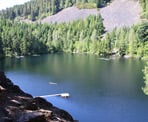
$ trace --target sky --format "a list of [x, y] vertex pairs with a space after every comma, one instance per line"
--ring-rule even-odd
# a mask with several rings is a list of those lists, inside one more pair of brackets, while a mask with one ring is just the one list
[[0, 10], [10, 7], [14, 6], [15, 5], [22, 4], [28, 1], [31, 1], [29, 0], [0, 0]]

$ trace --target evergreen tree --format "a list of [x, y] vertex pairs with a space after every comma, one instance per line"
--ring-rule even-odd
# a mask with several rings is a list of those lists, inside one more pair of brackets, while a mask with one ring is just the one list
[[143, 89], [143, 90], [146, 95], [148, 95], [148, 61], [143, 71], [144, 75], [144, 78], [145, 82], [144, 80], [145, 86]]
[[104, 29], [102, 20], [100, 15], [96, 16], [90, 16], [85, 20], [78, 20], [70, 23], [54, 24], [44, 24], [34, 23], [30, 24], [1, 19], [0, 22], [1, 23], [0, 30], [0, 44], [1, 48], [0, 52], [6, 56], [29, 55], [35, 54], [39, 54], [55, 52], [63, 51], [64, 52], [68, 52], [72, 53], [73, 52], [90, 53], [97, 54], [100, 56], [105, 56], [118, 53], [122, 56], [127, 54], [133, 56], [137, 56], [141, 58], [146, 58], [148, 54], [147, 28], [147, 23], [141, 24], [128, 28], [114, 29], [113, 32], [109, 33], [104, 37]]
[[3, 47], [3, 46], [1, 38], [0, 39], [0, 58], [4, 56]]
[[136, 46], [135, 45], [136, 41], [134, 40], [136, 40], [134, 34], [135, 34], [133, 29], [130, 29], [128, 36], [128, 42], [129, 40], [128, 44], [129, 42], [128, 49], [128, 54], [130, 54], [130, 56], [133, 56], [136, 50]]
[[137, 29], [137, 33], [139, 41], [145, 42], [148, 41], [148, 22], [147, 22], [140, 24]]
[[49, 15], [54, 14], [63, 9], [71, 6], [76, 4], [80, 4], [82, 7], [83, 8], [96, 8], [96, 3], [97, 5], [98, 1], [105, 1], [103, 2], [99, 2], [99, 5], [100, 7], [102, 3], [104, 5], [107, 1], [105, 0], [32, 0], [22, 5], [19, 5], [9, 8], [5, 10], [0, 11], [0, 16], [6, 19], [10, 19], [13, 20], [18, 17], [23, 19], [26, 18], [32, 20], [36, 20], [42, 18], [43, 18]]

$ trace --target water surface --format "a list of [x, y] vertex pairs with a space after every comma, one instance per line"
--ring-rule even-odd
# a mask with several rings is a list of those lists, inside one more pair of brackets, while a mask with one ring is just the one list
[[[67, 92], [71, 95], [69, 99], [65, 99], [58, 97], [50, 97], [46, 99], [51, 102], [56, 106], [68, 111], [73, 117], [81, 122], [144, 122], [148, 121], [148, 115], [147, 117], [148, 109], [148, 97], [143, 94], [141, 87], [144, 85], [143, 80], [143, 74], [141, 70], [143, 69], [145, 62], [135, 59], [125, 59], [105, 60], [99, 59], [99, 56], [85, 55], [52, 54], [50, 55], [46, 55], [35, 57], [26, 57], [21, 59], [9, 58], [0, 61], [0, 68], [6, 72], [6, 74], [14, 83], [19, 85], [24, 91], [36, 96]], [[50, 84], [50, 82], [58, 83], [56, 85]]]

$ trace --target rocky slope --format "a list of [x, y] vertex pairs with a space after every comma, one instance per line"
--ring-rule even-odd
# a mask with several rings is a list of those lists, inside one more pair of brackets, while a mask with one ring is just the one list
[[96, 9], [79, 9], [73, 6], [74, 7], [70, 7], [65, 9], [54, 15], [50, 16], [47, 17], [40, 21], [43, 23], [56, 23], [69, 22], [81, 19], [85, 19], [86, 18], [90, 15], [96, 15], [100, 12]]
[[100, 9], [100, 11], [99, 11], [96, 9], [79, 9], [73, 6], [65, 9], [54, 15], [50, 16], [47, 17], [42, 20], [41, 19], [41, 23], [56, 23], [69, 22], [81, 19], [85, 19], [90, 15], [96, 15], [100, 13], [102, 17], [104, 20], [104, 25], [107, 31], [111, 31], [112, 30], [116, 27], [125, 27], [123, 26], [129, 27], [136, 23], [140, 21], [140, 14], [142, 10], [140, 5], [138, 1], [139, 0], [113, 0], [109, 5]]
[[0, 122], [74, 122], [74, 121], [71, 115], [65, 111], [58, 108], [57, 108], [50, 103], [48, 103], [45, 99], [41, 98], [34, 98], [30, 95], [23, 92], [19, 87], [15, 85], [8, 79], [6, 77], [3, 72], [0, 72]]
[[136, 23], [140, 21], [140, 14], [142, 10], [140, 5], [138, 1], [136, 0], [113, 0], [113, 2], [108, 6], [101, 9], [100, 12], [101, 15], [104, 20], [104, 25], [107, 31], [111, 31], [112, 30], [116, 27], [120, 28], [121, 27], [125, 27], [123, 26], [129, 27]]

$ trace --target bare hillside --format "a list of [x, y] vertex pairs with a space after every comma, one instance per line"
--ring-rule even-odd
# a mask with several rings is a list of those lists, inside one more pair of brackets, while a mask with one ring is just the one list
[[54, 22], [59, 23], [64, 22], [68, 22], [76, 20], [83, 19], [89, 16], [90, 15], [96, 15], [100, 12], [97, 11], [97, 9], [79, 9], [75, 7], [71, 7], [67, 8], [54, 15], [50, 16], [47, 17], [42, 20], [42, 23], [56, 23]]
[[100, 8], [100, 12], [96, 9], [79, 9], [75, 7], [70, 7], [65, 9], [54, 15], [50, 16], [47, 17], [40, 21], [43, 23], [55, 23], [70, 22], [75, 20], [84, 19], [90, 15], [96, 15], [99, 13], [100, 13], [104, 20], [104, 25], [107, 31], [110, 31], [114, 29], [112, 28], [119, 27], [127, 26], [129, 27], [136, 23], [140, 21], [140, 16], [141, 10], [142, 10], [140, 5], [138, 1], [139, 0], [113, 0], [113, 2], [108, 5], [108, 6], [101, 9]]
[[114, 0], [110, 5], [101, 9], [100, 12], [104, 20], [104, 26], [105, 26], [107, 31], [111, 31], [112, 29], [116, 27], [131, 26], [136, 23], [140, 20], [140, 17], [141, 7], [138, 1], [134, 0]]

